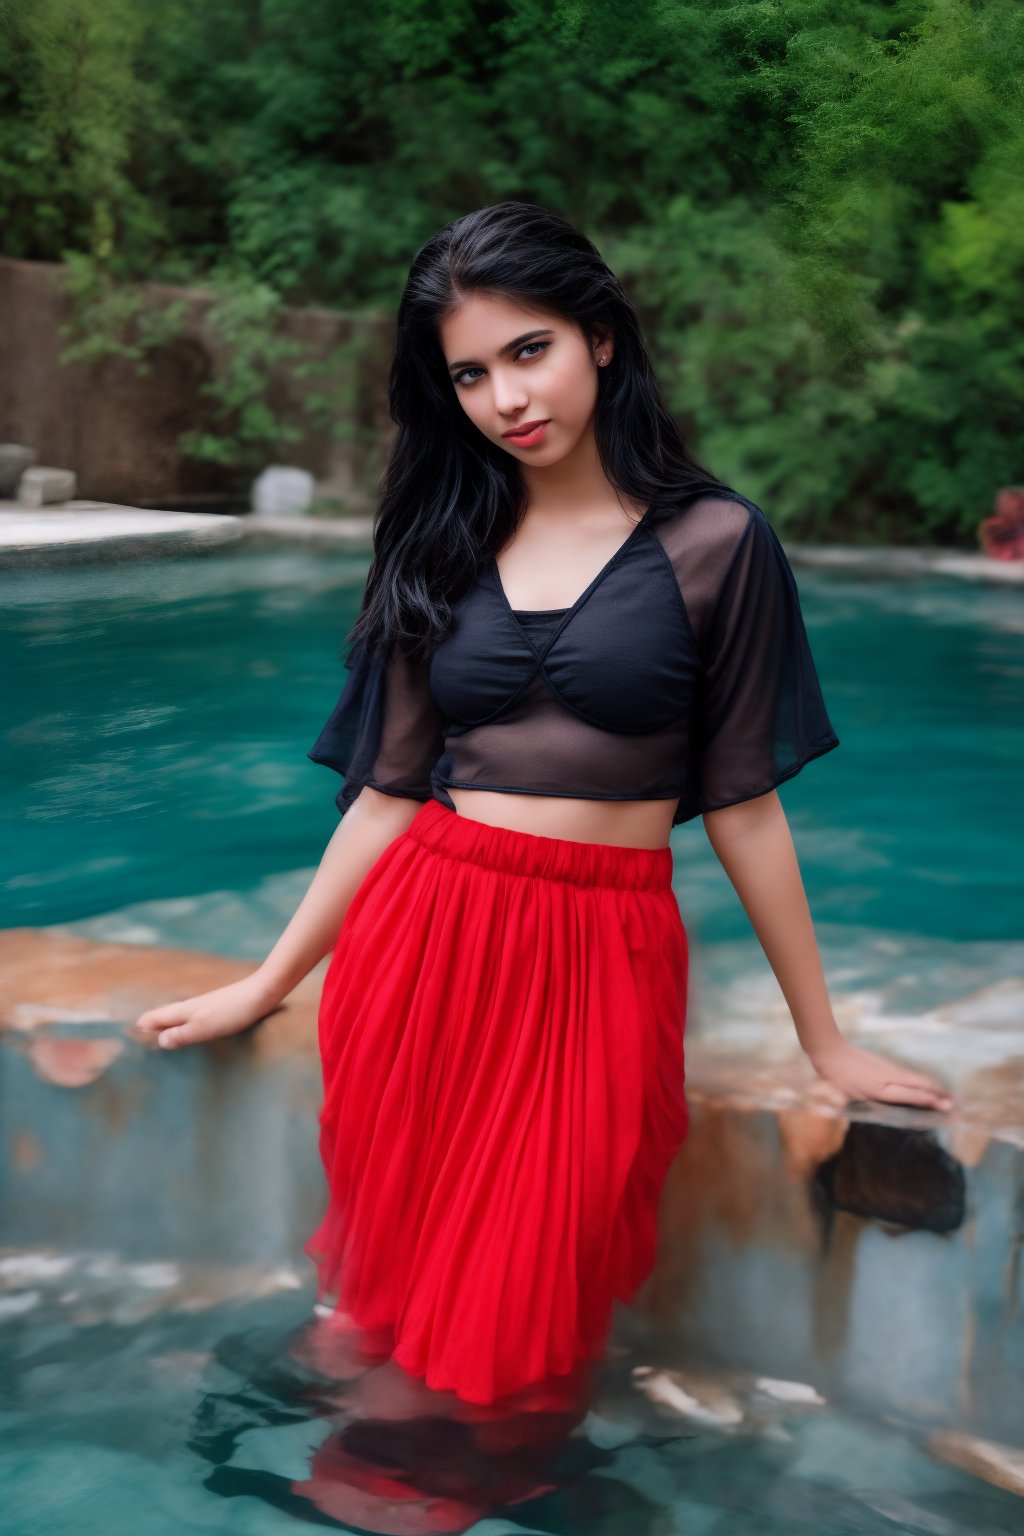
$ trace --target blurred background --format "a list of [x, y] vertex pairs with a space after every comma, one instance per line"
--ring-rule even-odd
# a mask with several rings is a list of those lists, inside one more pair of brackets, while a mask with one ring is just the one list
[[[0, 882], [0, 1407], [8, 1412], [0, 1481], [13, 1532], [133, 1533], [145, 1498], [148, 1536], [200, 1528], [274, 1533], [307, 1521], [392, 1530], [348, 1485], [333, 1437], [352, 1419], [413, 1411], [317, 1377], [293, 1339], [313, 1305], [301, 1244], [319, 1216], [317, 969], [274, 1018], [219, 1048], [162, 1054], [130, 1035], [140, 1011], [250, 974], [293, 915], [335, 826], [337, 777], [305, 757], [345, 680], [340, 657], [365, 584], [376, 487], [389, 442], [386, 390], [394, 312], [412, 254], [443, 221], [507, 197], [553, 206], [594, 239], [637, 305], [668, 401], [699, 461], [765, 508], [792, 558], [824, 694], [842, 746], [782, 787], [839, 1023], [849, 1038], [943, 1077], [959, 1096], [955, 1117], [859, 1107], [830, 1120], [815, 1107], [782, 995], [698, 820], [674, 829], [675, 885], [692, 946], [687, 1065], [693, 1130], [667, 1186], [659, 1271], [619, 1329], [599, 1407], [547, 1489], [486, 1525], [487, 1536], [510, 1530], [781, 1536], [838, 1532], [997, 1536], [1015, 1527], [1023, 1492], [1024, 896], [1020, 781], [1024, 746], [1024, 9], [1014, 0], [704, 0], [704, 4], [438, 0], [0, 0]], [[407, 1478], [426, 1498], [401, 1529], [456, 1529], [502, 1503], [477, 1463], [429, 1446]], [[468, 1470], [462, 1525], [437, 1523], [457, 1469]]]
[[[784, 4], [507, 0], [381, 0], [363, 7], [318, 0], [5, 0], [0, 9], [0, 322], [0, 421], [52, 461], [74, 459], [82, 495], [145, 504], [248, 491], [246, 475], [285, 452], [338, 489], [372, 491], [386, 419], [380, 407], [390, 318], [414, 249], [445, 220], [503, 197], [547, 203], [586, 228], [641, 310], [667, 396], [699, 455], [801, 537], [971, 544], [998, 488], [1019, 479], [1024, 403], [1024, 124], [1020, 98], [1024, 20], [1017, 0], [791, 0]], [[84, 424], [53, 420], [57, 399]]]

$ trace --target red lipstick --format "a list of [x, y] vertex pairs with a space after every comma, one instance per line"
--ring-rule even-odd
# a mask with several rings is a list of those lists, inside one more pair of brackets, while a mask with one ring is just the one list
[[510, 430], [502, 434], [502, 437], [520, 447], [529, 447], [538, 444], [545, 436], [548, 420], [542, 420], [530, 423], [526, 423], [515, 429]]

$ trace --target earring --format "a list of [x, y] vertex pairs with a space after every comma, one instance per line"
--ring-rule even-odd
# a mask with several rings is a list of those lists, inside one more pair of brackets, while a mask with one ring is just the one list
[[607, 360], [605, 356], [601, 355], [597, 360], [599, 365], [604, 366]]

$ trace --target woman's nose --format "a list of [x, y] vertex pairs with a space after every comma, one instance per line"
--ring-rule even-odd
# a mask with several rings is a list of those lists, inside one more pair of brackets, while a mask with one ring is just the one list
[[528, 401], [528, 395], [521, 381], [496, 371], [492, 378], [493, 395], [496, 409], [501, 415], [516, 416], [520, 414]]

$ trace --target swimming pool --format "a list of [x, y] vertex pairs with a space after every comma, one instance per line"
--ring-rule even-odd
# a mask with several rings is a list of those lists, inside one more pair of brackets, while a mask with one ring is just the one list
[[[373, 1443], [374, 1407], [391, 1418], [390, 1388], [329, 1384], [294, 1351], [312, 1303], [308, 1274], [293, 1259], [317, 1201], [309, 1075], [279, 1063], [272, 1072], [195, 1052], [164, 1059], [138, 1051], [120, 1058], [84, 1109], [67, 1091], [39, 1079], [24, 1054], [0, 1050], [4, 1110], [61, 1135], [40, 1145], [52, 1200], [34, 1224], [30, 1208], [9, 1197], [0, 1266], [0, 1363], [7, 1411], [0, 1474], [13, 1531], [282, 1531], [313, 1519], [368, 1529], [374, 1494], [352, 1495], [353, 1461], [376, 1469], [397, 1453], [411, 1498], [389, 1529], [465, 1529], [483, 1486], [490, 1515], [476, 1530], [651, 1532], [1011, 1531], [1020, 1503], [951, 1464], [970, 1462], [969, 1446], [931, 1443], [915, 1423], [871, 1417], [736, 1369], [702, 1379], [685, 1357], [620, 1330], [600, 1399], [553, 1465], [494, 1468], [452, 1424], [410, 1416], [403, 1449]], [[1, 895], [4, 928], [60, 924], [82, 937], [174, 946], [259, 961], [288, 921], [334, 826], [337, 777], [305, 756], [341, 685], [340, 643], [357, 610], [365, 557], [244, 546], [201, 558], [0, 574], [7, 682], [1, 796], [8, 846]], [[974, 1061], [999, 1060], [1020, 1020], [1024, 901], [1018, 870], [1024, 723], [1024, 612], [1017, 592], [934, 580], [865, 580], [797, 572], [823, 686], [842, 747], [782, 787], [838, 1012], [883, 1041], [916, 1033], [924, 1049], [968, 1037]], [[696, 1027], [740, 1042], [787, 1029], [774, 981], [697, 821], [674, 831], [677, 891], [695, 949]], [[179, 1208], [180, 1191], [207, 1183], [219, 1199]], [[901, 1246], [920, 1258], [917, 1233]]]
[[[0, 926], [61, 923], [97, 937], [175, 943], [259, 961], [287, 922], [335, 824], [336, 775], [305, 757], [343, 682], [340, 649], [357, 610], [366, 557], [299, 550], [253, 551], [244, 546], [222, 555], [46, 571], [0, 572], [6, 683], [0, 811], [11, 833], [0, 897]], [[1019, 878], [1024, 752], [1024, 601], [1018, 591], [948, 580], [856, 579], [801, 570], [798, 578], [823, 687], [842, 746], [782, 787], [832, 985], [861, 1008], [906, 1019], [999, 981], [1009, 988], [1024, 969], [1024, 884]], [[711, 986], [730, 988], [725, 1013], [762, 1011], [774, 988], [744, 914], [696, 820], [673, 831], [677, 891]]]
[[0, 1459], [0, 1485], [9, 1535], [178, 1536], [185, 1531], [280, 1536], [312, 1525], [344, 1531], [546, 1533], [557, 1536], [892, 1536], [896, 1531], [931, 1536], [1009, 1536], [1019, 1529], [1020, 1500], [944, 1459], [955, 1450], [939, 1442], [928, 1447], [897, 1423], [880, 1424], [795, 1394], [786, 1384], [737, 1374], [702, 1379], [619, 1347], [586, 1420], [551, 1453], [525, 1450], [521, 1440], [480, 1449], [471, 1425], [441, 1410], [417, 1413], [383, 1369], [372, 1394], [365, 1381], [324, 1374], [303, 1344], [303, 1314], [311, 1299], [284, 1273], [263, 1297], [158, 1305], [181, 1279], [169, 1266], [125, 1266], [97, 1258], [29, 1276], [40, 1299], [30, 1334], [0, 1322], [0, 1355], [6, 1412]]

